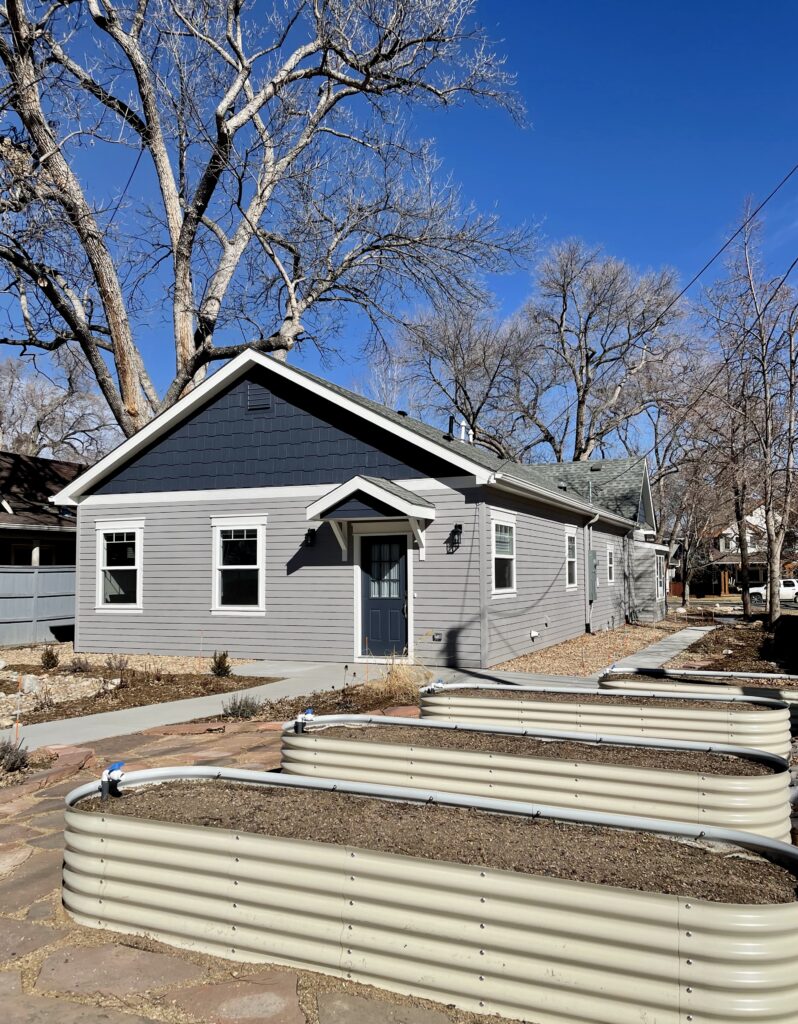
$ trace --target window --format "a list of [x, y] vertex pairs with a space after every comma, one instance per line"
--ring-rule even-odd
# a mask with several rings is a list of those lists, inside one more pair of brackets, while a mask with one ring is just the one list
[[97, 579], [96, 606], [99, 610], [112, 611], [140, 611], [142, 607], [142, 557], [144, 520], [96, 522]]
[[662, 599], [665, 595], [665, 558], [664, 554], [656, 554], [656, 577], [657, 597]]
[[614, 584], [615, 580], [614, 567], [614, 550], [608, 547], [607, 552], [607, 584]]
[[493, 521], [493, 593], [498, 594], [515, 594], [515, 524], [511, 521]]
[[578, 580], [577, 574], [576, 531], [576, 527], [566, 527], [566, 589], [576, 589]]
[[213, 545], [213, 582], [212, 611], [234, 613], [262, 613], [265, 609], [265, 517], [212, 517]]

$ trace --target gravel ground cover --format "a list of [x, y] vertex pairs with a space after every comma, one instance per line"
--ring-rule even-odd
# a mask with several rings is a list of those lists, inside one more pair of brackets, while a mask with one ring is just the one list
[[[465, 688], [460, 690], [440, 691], [440, 696], [451, 694], [456, 697], [482, 698], [487, 699], [540, 701], [545, 702], [609, 705], [630, 705], [674, 709], [694, 709], [729, 710], [729, 702], [714, 701], [710, 699], [681, 699], [677, 696], [671, 697], [645, 697], [631, 691], [627, 694], [608, 694], [602, 691], [582, 691], [575, 693], [556, 691], [526, 691], [515, 689], [494, 690], [474, 688]], [[773, 710], [767, 705], [739, 701], [733, 703], [733, 707], [739, 707], [746, 710], [765, 711]]]
[[721, 626], [706, 635], [667, 663], [667, 668], [688, 668], [743, 672], [750, 672], [753, 678], [758, 673], [784, 673], [798, 674], [798, 618], [783, 618], [775, 631], [766, 630], [761, 621]]
[[[41, 672], [41, 656], [45, 646], [51, 646], [59, 658], [59, 668], [54, 671], [68, 671], [72, 657], [84, 658], [92, 669], [103, 670], [109, 657], [109, 653], [91, 653], [75, 652], [72, 642], [65, 642], [48, 645], [40, 644], [23, 647], [0, 647], [0, 659], [9, 664], [21, 664], [35, 666], [34, 671]], [[124, 654], [130, 669], [149, 670], [158, 669], [165, 674], [192, 673], [208, 673], [213, 651], [209, 651], [205, 657], [172, 656], [148, 654]], [[230, 665], [246, 664], [253, 659], [238, 659], [230, 657]]]
[[599, 672], [616, 661], [633, 654], [673, 633], [685, 628], [687, 624], [681, 617], [672, 616], [658, 623], [647, 625], [623, 625], [613, 630], [607, 630], [593, 634], [586, 634], [537, 652], [521, 656], [494, 667], [498, 670], [535, 673], [550, 675], [589, 675]]
[[100, 812], [350, 846], [405, 855], [624, 887], [644, 891], [677, 894], [714, 901], [746, 904], [789, 903], [796, 899], [796, 879], [792, 872], [736, 847], [719, 851], [697, 843], [682, 842], [651, 834], [538, 819], [524, 819], [465, 809], [387, 801], [338, 793], [282, 789], [215, 782], [177, 782], [130, 790], [114, 801], [85, 800], [77, 808], [85, 813]]
[[337, 726], [311, 730], [311, 734], [317, 734], [324, 738], [369, 743], [389, 743], [431, 748], [493, 753], [534, 758], [552, 759], [699, 773], [722, 776], [756, 776], [773, 774], [769, 766], [740, 757], [699, 751], [685, 751], [571, 741], [550, 741], [529, 737], [433, 728], [376, 726], [356, 727]]

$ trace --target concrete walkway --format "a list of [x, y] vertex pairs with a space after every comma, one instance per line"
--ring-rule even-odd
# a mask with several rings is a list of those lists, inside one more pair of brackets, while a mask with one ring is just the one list
[[627, 671], [633, 671], [659, 668], [691, 646], [716, 627], [712, 626], [688, 627], [661, 640], [638, 652], [616, 662], [610, 667]]
[[[124, 736], [161, 726], [218, 716], [232, 696], [250, 696], [259, 701], [301, 696], [316, 691], [343, 688], [345, 665], [330, 663], [295, 663], [272, 661], [240, 666], [233, 669], [234, 675], [259, 677], [276, 676], [280, 681], [243, 690], [125, 709], [88, 716], [22, 726], [19, 736], [31, 750], [41, 746], [83, 744], [110, 737]], [[12, 730], [6, 730], [0, 737], [12, 735]], [[349, 671], [348, 682], [353, 679]]]

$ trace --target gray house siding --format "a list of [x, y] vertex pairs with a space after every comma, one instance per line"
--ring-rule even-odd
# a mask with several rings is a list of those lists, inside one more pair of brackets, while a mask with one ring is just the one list
[[[439, 459], [319, 397], [274, 376], [266, 387], [264, 372], [253, 369], [98, 485], [93, 493], [99, 495], [209, 489], [328, 484], [341, 483], [356, 474], [401, 479], [451, 475], [451, 467]], [[253, 399], [253, 391], [268, 396], [267, 404]]]
[[[302, 545], [308, 526], [304, 510], [314, 497], [261, 496], [255, 498], [137, 503], [134, 495], [124, 504], [80, 506], [78, 520], [78, 618], [76, 649], [81, 651], [208, 655], [221, 648], [236, 657], [352, 663], [355, 652], [355, 592], [354, 545], [351, 538], [346, 562], [329, 524], [319, 526], [313, 547]], [[431, 665], [480, 665], [480, 654], [477, 504], [475, 492], [431, 488], [424, 496], [436, 506], [436, 518], [427, 531], [425, 561], [412, 551], [413, 635], [416, 659]], [[265, 550], [266, 574], [266, 613], [241, 615], [212, 613], [212, 516], [258, 515], [267, 514]], [[143, 611], [96, 611], [96, 521], [143, 519]], [[445, 541], [456, 521], [463, 525], [463, 542], [455, 552], [447, 553]], [[386, 525], [386, 532], [406, 532], [406, 522]]]
[[[596, 555], [597, 573], [596, 597], [590, 613], [590, 624], [592, 633], [617, 627], [625, 622], [627, 608], [626, 595], [626, 582], [624, 570], [624, 532], [601, 524], [596, 524], [591, 528], [592, 538], [592, 548]], [[610, 583], [608, 576], [608, 551], [612, 551], [614, 556], [614, 582]]]
[[[570, 515], [565, 511], [510, 498], [500, 492], [485, 490], [484, 495], [487, 507], [486, 532], [482, 570], [488, 583], [486, 591], [487, 664], [494, 665], [518, 656], [562, 642], [584, 633], [586, 619], [585, 596], [584, 517]], [[492, 511], [516, 513], [516, 596], [493, 595], [493, 576]], [[566, 589], [565, 541], [567, 526], [576, 527], [577, 547], [577, 587]], [[533, 640], [529, 634], [533, 631], [539, 635]]]

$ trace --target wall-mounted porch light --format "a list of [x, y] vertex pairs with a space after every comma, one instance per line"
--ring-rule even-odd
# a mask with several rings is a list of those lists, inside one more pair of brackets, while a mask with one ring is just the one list
[[458, 523], [453, 526], [453, 527], [446, 539], [446, 551], [450, 554], [455, 552], [461, 546], [463, 528], [462, 524]]

